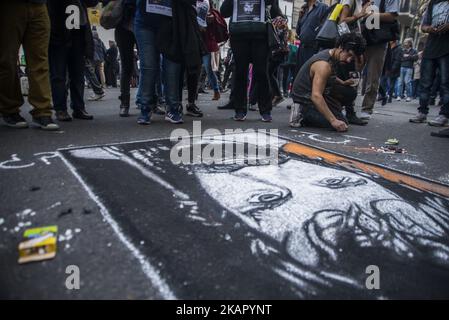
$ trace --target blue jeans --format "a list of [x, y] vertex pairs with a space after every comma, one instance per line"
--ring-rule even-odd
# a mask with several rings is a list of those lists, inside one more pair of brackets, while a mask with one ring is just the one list
[[202, 57], [203, 64], [206, 70], [208, 77], [209, 81], [211, 84], [215, 92], [219, 91], [219, 86], [217, 78], [215, 74], [212, 69], [211, 60], [211, 53], [208, 53], [208, 54]]
[[431, 94], [431, 90], [437, 73], [437, 69], [440, 70], [439, 74], [441, 82], [440, 85], [440, 94], [443, 104], [441, 109], [440, 114], [449, 117], [449, 53], [448, 55], [435, 59], [423, 59], [421, 65], [420, 94], [420, 103], [419, 112], [424, 114], [428, 114], [429, 109], [428, 107]]
[[[156, 46], [156, 31], [149, 28], [143, 27], [136, 23], [135, 26], [135, 33], [137, 44], [139, 49], [140, 69], [140, 78], [136, 102], [139, 107], [143, 109], [153, 109], [157, 104], [155, 91], [157, 78], [160, 71], [159, 62], [159, 52]], [[168, 107], [168, 112], [179, 112], [181, 104], [179, 93], [179, 80], [181, 69], [181, 65], [163, 57], [162, 62], [162, 69], [165, 100]]]
[[412, 85], [413, 77], [413, 72], [414, 72], [413, 68], [407, 68], [401, 67], [400, 76], [398, 80], [397, 87], [397, 94], [400, 98], [403, 94], [403, 85], [405, 82], [405, 88], [407, 97], [412, 98], [413, 94], [413, 83]]

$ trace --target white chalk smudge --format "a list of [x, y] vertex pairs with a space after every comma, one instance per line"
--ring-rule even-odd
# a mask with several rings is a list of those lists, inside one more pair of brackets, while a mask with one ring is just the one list
[[57, 202], [53, 204], [46, 209], [49, 210], [59, 206], [63, 204], [61, 202]]
[[35, 165], [35, 163], [33, 162], [28, 164], [20, 165], [14, 165], [11, 163], [15, 163], [23, 161], [16, 155], [18, 154], [14, 154], [12, 155], [11, 156], [11, 160], [0, 162], [0, 169], [7, 169], [5, 170], [12, 169], [22, 169], [31, 167]]

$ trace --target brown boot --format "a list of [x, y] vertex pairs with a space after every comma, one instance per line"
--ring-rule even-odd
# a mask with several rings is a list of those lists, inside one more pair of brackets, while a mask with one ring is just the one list
[[220, 99], [221, 95], [220, 97], [220, 93], [219, 91], [215, 91], [214, 94], [213, 98], [212, 99], [212, 100], [216, 100], [215, 101]]

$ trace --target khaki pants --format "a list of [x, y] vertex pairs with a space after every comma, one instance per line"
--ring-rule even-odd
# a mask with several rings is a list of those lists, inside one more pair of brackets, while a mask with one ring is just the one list
[[365, 94], [362, 105], [362, 111], [372, 114], [373, 113], [374, 105], [376, 101], [383, 69], [387, 50], [387, 44], [379, 44], [381, 45], [368, 46], [366, 52], [367, 67], [366, 85], [366, 89]]
[[34, 117], [51, 116], [51, 95], [49, 75], [48, 52], [50, 29], [50, 23], [46, 5], [17, 1], [8, 1], [0, 4], [0, 114], [7, 115], [18, 113], [24, 102], [18, 75], [17, 60], [20, 46], [23, 45], [27, 65], [26, 70], [29, 82], [29, 90], [28, 99], [30, 104], [34, 107], [31, 113]]

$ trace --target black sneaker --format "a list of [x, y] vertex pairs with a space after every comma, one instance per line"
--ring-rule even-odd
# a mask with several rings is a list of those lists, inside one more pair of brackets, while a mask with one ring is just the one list
[[120, 107], [119, 116], [122, 117], [129, 117], [129, 107], [123, 106]]
[[186, 107], [186, 115], [188, 115], [194, 117], [203, 117], [203, 114], [201, 110], [194, 104], [188, 104]]
[[14, 128], [28, 128], [28, 124], [24, 118], [18, 113], [14, 114], [8, 115], [3, 115], [3, 120], [7, 126]]
[[449, 128], [447, 129], [445, 129], [438, 132], [432, 132], [431, 135], [432, 136], [436, 137], [449, 138]]
[[78, 110], [74, 110], [72, 114], [73, 118], [79, 119], [82, 120], [93, 120], [94, 117], [92, 115], [88, 114], [86, 110], [84, 109], [76, 109]]
[[355, 113], [349, 113], [346, 115], [347, 121], [348, 119], [349, 124], [361, 126], [364, 126], [368, 124], [368, 121], [360, 119]]
[[42, 116], [40, 117], [33, 117], [33, 122], [42, 129], [45, 130], [50, 131], [54, 131], [59, 130], [59, 126], [55, 123], [53, 121], [51, 117], [49, 116]]

